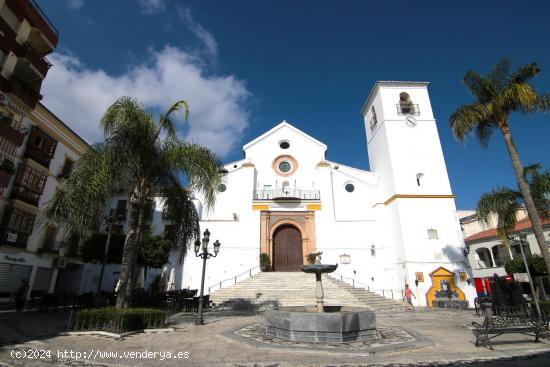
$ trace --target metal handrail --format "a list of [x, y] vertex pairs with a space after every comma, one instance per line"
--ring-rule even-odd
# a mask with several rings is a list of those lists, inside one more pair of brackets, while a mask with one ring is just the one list
[[259, 265], [257, 265], [241, 273], [236, 275], [232, 277], [216, 282], [212, 285], [208, 287], [208, 294], [210, 294], [212, 289], [216, 288], [220, 289], [222, 288], [222, 284], [230, 280], [234, 282], [233, 284], [237, 284], [237, 279], [243, 275], [248, 274], [249, 276], [247, 277], [252, 277], [252, 272], [257, 269], [259, 269]]
[[[347, 277], [337, 273], [330, 273], [329, 276], [340, 279], [343, 283], [344, 279], [350, 280], [353, 282], [351, 284], [353, 288], [363, 288], [369, 291], [388, 298], [390, 297], [393, 301], [396, 294], [400, 294], [402, 299], [404, 299], [404, 289], [372, 289], [367, 285], [358, 281], [353, 278]], [[358, 284], [361, 287], [357, 287]]]

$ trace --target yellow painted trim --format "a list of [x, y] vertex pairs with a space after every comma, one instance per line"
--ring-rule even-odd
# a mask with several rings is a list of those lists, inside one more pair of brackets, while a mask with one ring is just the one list
[[394, 195], [384, 202], [379, 202], [373, 205], [373, 207], [374, 207], [381, 204], [386, 205], [386, 206], [397, 199], [405, 198], [424, 199], [428, 198], [431, 199], [454, 199], [456, 196], [452, 194], [448, 195], [428, 194], [396, 194]]
[[242, 167], [255, 167], [255, 165], [253, 163], [249, 162], [242, 164]]
[[319, 162], [316, 166], [317, 167], [329, 167], [331, 166], [328, 162], [324, 161]]
[[252, 210], [269, 210], [269, 205], [257, 204], [253, 204], [252, 206]]
[[307, 210], [314, 211], [321, 210], [321, 204], [307, 204], [306, 207]]
[[320, 200], [311, 199], [307, 200], [275, 200], [271, 199], [269, 200], [263, 200], [253, 201], [253, 205], [259, 204], [272, 203], [282, 203], [280, 202], [287, 203], [301, 203], [308, 204], [312, 203], [316, 204], [317, 202], [320, 206]]

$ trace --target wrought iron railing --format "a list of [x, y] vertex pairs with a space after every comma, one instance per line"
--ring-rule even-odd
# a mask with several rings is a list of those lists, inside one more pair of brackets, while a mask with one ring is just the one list
[[236, 284], [239, 280], [243, 280], [251, 277], [261, 271], [258, 265], [254, 267], [247, 270], [246, 271], [234, 276], [214, 283], [210, 286], [208, 288], [208, 294], [217, 289], [221, 289], [225, 285], [232, 285]]
[[406, 103], [397, 103], [396, 106], [398, 115], [419, 115], [420, 113], [419, 105], [418, 104]]
[[287, 188], [278, 188], [270, 190], [255, 190], [253, 194], [254, 200], [269, 200], [288, 199], [311, 200], [320, 200], [320, 190], [302, 190], [302, 189], [286, 187]]

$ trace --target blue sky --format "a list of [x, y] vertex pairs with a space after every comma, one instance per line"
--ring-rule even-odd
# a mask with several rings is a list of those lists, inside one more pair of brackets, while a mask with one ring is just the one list
[[[328, 159], [368, 170], [365, 135], [359, 111], [375, 80], [419, 80], [431, 82], [430, 93], [453, 191], [460, 209], [473, 208], [480, 195], [495, 186], [515, 186], [515, 179], [501, 136], [495, 133], [488, 149], [484, 149], [471, 137], [463, 147], [454, 140], [448, 126], [448, 116], [460, 105], [472, 101], [460, 79], [469, 68], [484, 72], [501, 57], [509, 56], [517, 63], [539, 62], [543, 72], [533, 81], [539, 91], [550, 91], [550, 53], [547, 22], [550, 6], [547, 1], [470, 1], [452, 2], [430, 1], [274, 1], [82, 0], [40, 0], [40, 4], [61, 33], [57, 52], [49, 57], [54, 65], [44, 84], [44, 103], [89, 141], [98, 140], [97, 121], [106, 107], [120, 94], [132, 94], [152, 110], [161, 110], [177, 99], [187, 99], [191, 105], [191, 120], [181, 133], [187, 138], [207, 145], [228, 162], [242, 158], [241, 146], [285, 119], [329, 146]], [[513, 115], [512, 129], [523, 163], [539, 162], [549, 168], [550, 114], [534, 116]]]

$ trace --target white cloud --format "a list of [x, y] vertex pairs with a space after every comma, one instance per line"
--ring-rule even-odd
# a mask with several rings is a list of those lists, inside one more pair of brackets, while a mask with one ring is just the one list
[[157, 13], [165, 9], [167, 4], [171, 0], [138, 0], [142, 8], [143, 12], [150, 14]]
[[71, 9], [77, 10], [84, 6], [84, 0], [67, 0], [67, 6]]
[[190, 8], [179, 8], [178, 13], [188, 27], [198, 39], [202, 42], [206, 49], [209, 55], [215, 58], [218, 52], [218, 46], [216, 41], [212, 34], [208, 31], [203, 28], [201, 24], [198, 23], [192, 18]]
[[44, 97], [43, 103], [85, 139], [91, 143], [101, 139], [98, 123], [103, 113], [118, 97], [126, 95], [137, 98], [147, 108], [158, 111], [164, 111], [169, 105], [177, 100], [184, 99], [190, 104], [190, 117], [186, 130], [181, 120], [181, 131], [185, 131], [184, 138], [203, 144], [222, 156], [226, 155], [240, 139], [242, 133], [249, 123], [249, 115], [245, 105], [250, 95], [243, 81], [231, 75], [221, 76], [207, 75], [201, 60], [177, 48], [168, 46], [160, 51], [151, 51], [149, 60], [143, 64], [134, 66], [122, 75], [112, 75], [100, 69], [96, 70], [89, 68], [74, 56], [67, 53], [55, 53], [49, 57], [54, 66], [49, 71], [42, 90]]

